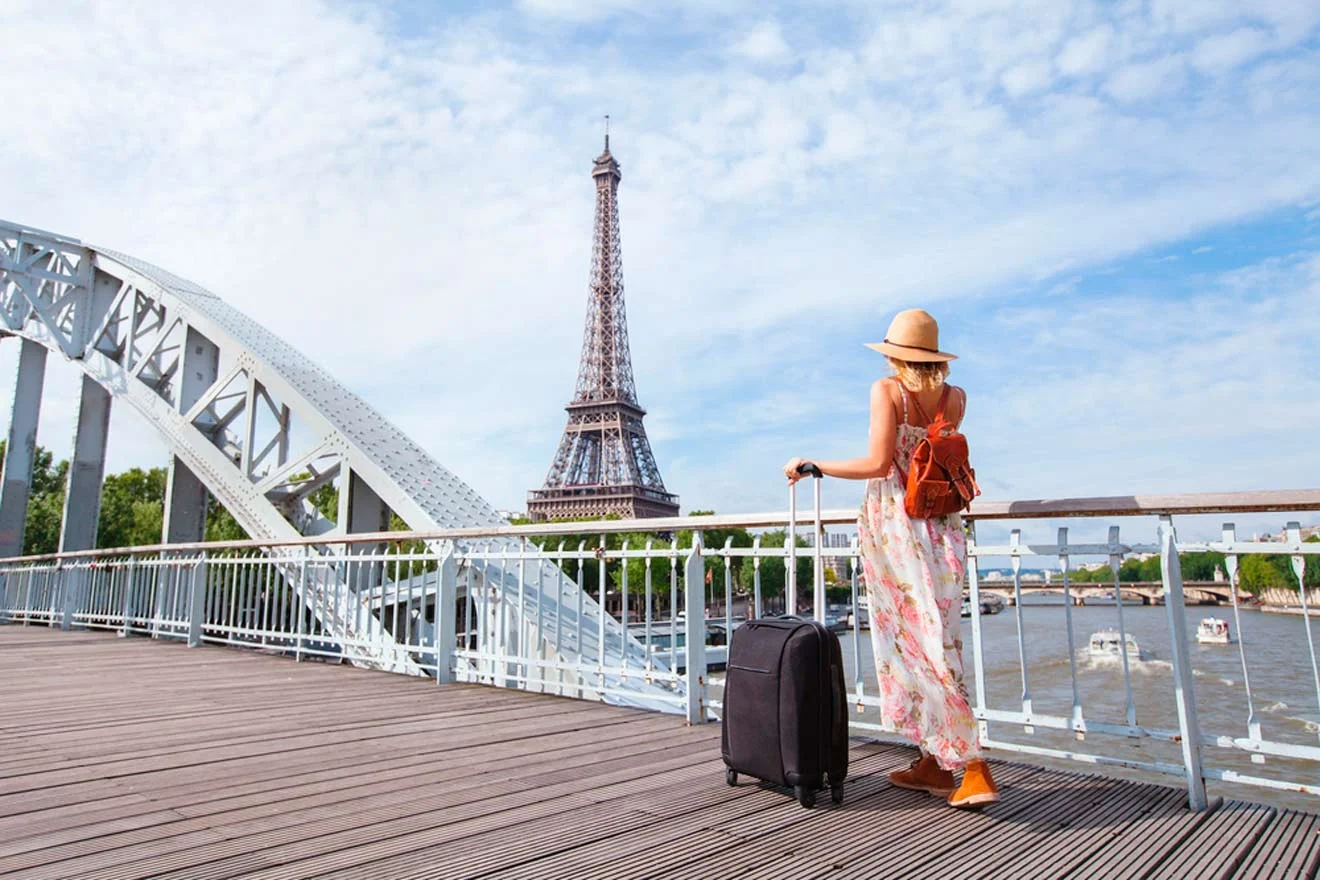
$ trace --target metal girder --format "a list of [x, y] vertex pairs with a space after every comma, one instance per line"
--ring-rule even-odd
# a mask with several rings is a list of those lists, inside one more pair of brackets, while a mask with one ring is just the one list
[[[322, 485], [336, 474], [351, 473], [359, 497], [371, 497], [415, 527], [490, 526], [503, 522], [493, 508], [351, 391], [269, 331], [201, 287], [133, 257], [85, 245], [75, 239], [0, 221], [0, 321], [9, 333], [66, 357], [114, 398], [134, 406], [163, 437], [179, 464], [217, 498], [253, 538], [274, 540], [327, 532], [332, 525], [311, 506], [298, 482]], [[379, 620], [322, 603], [329, 628], [354, 643], [385, 645], [378, 656], [356, 657], [358, 661], [395, 668], [410, 662], [393, 654]], [[232, 368], [186, 369], [185, 348], [202, 348], [202, 359]], [[287, 468], [292, 461], [307, 465], [304, 481]], [[295, 436], [307, 441], [308, 453], [292, 449]], [[6, 514], [21, 516], [25, 504], [9, 504]], [[365, 628], [371, 632], [350, 632], [343, 627]], [[238, 394], [226, 392], [236, 382]]]
[[[354, 526], [377, 528], [390, 510], [414, 528], [491, 527], [504, 522], [493, 507], [362, 400], [281, 339], [201, 287], [131, 256], [85, 245], [75, 239], [0, 221], [0, 321], [7, 332], [65, 356], [116, 399], [132, 405], [163, 437], [172, 453], [178, 501], [196, 507], [196, 490], [185, 492], [187, 479], [199, 482], [257, 539], [276, 540], [303, 535], [342, 535]], [[415, 663], [392, 640], [385, 625], [352, 601], [337, 600], [339, 584], [312, 582], [303, 598], [330, 634], [355, 647], [347, 655], [359, 664], [415, 671]], [[542, 594], [536, 606], [552, 616], [567, 603], [599, 621], [602, 613], [589, 596], [566, 598], [553, 565], [531, 565], [521, 592], [515, 575], [487, 566], [506, 602]], [[343, 475], [346, 512], [337, 524], [327, 519], [308, 500], [314, 490]], [[617, 655], [629, 640], [617, 622], [605, 615], [602, 623]]]
[[[175, 502], [195, 506], [197, 493], [183, 483], [199, 481], [255, 540], [279, 540], [304, 535], [325, 535], [328, 540], [359, 528], [378, 528], [390, 510], [415, 529], [497, 527], [504, 522], [494, 508], [358, 396], [263, 326], [201, 287], [136, 258], [0, 220], [0, 322], [6, 332], [64, 355], [117, 400], [131, 405], [160, 433], [173, 455]], [[528, 565], [521, 589], [518, 575], [487, 563], [485, 573], [520, 616], [533, 606], [547, 619], [576, 607], [584, 617], [598, 621], [608, 643], [604, 652], [641, 668], [639, 648], [616, 621], [575, 588], [565, 594], [559, 570], [549, 563]], [[362, 608], [360, 596], [341, 600], [337, 582], [310, 582], [302, 598], [330, 634], [342, 641], [352, 662], [388, 669], [418, 671], [413, 659], [394, 642], [383, 622]], [[341, 477], [345, 515], [332, 523], [309, 502], [315, 489]], [[296, 582], [296, 562], [288, 562], [288, 577]], [[578, 650], [596, 650], [594, 641], [585, 640]], [[182, 519], [194, 520], [196, 510], [179, 512]]]

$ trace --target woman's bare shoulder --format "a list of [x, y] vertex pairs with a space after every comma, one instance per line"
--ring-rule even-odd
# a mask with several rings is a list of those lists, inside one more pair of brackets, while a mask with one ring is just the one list
[[900, 402], [900, 392], [898, 388], [897, 380], [893, 377], [885, 377], [874, 381], [871, 387], [871, 397], [872, 401], [881, 400], [886, 400], [892, 403]]
[[950, 385], [950, 394], [953, 412], [951, 415], [956, 414], [953, 420], [955, 424], [960, 423], [966, 412], [967, 406], [967, 394], [965, 389], [959, 386], [954, 385]]

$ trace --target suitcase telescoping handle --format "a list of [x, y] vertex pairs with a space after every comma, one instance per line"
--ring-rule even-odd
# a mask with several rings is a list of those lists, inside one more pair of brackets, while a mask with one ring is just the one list
[[[815, 527], [813, 543], [814, 547], [814, 619], [825, 623], [825, 602], [822, 547], [823, 537], [821, 506], [821, 480], [824, 474], [813, 462], [804, 462], [798, 466], [798, 473], [814, 477], [813, 484]], [[786, 568], [787, 613], [793, 614], [797, 613], [796, 520], [796, 483], [789, 487], [788, 557]]]

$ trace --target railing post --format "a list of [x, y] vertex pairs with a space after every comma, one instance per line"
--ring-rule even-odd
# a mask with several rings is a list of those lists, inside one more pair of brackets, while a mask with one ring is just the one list
[[[970, 603], [972, 607], [971, 626], [973, 662], [974, 666], [976, 709], [979, 713], [988, 707], [987, 689], [983, 649], [982, 623], [980, 609], [979, 574], [978, 568], [979, 560], [976, 547], [976, 523], [972, 519], [966, 525], [966, 564]], [[978, 733], [983, 740], [989, 739], [989, 728], [987, 720], [981, 719], [978, 723]]]
[[1182, 577], [1176, 542], [1176, 533], [1170, 516], [1164, 514], [1161, 518], [1160, 534], [1161, 544], [1161, 566], [1165, 602], [1168, 613], [1171, 635], [1172, 669], [1181, 745], [1188, 788], [1189, 805], [1192, 810], [1201, 811], [1208, 807], [1201, 761], [1201, 737], [1195, 704], [1194, 683], [1187, 635]]
[[56, 581], [59, 592], [62, 611], [60, 629], [67, 632], [72, 629], [73, 619], [79, 599], [81, 575], [81, 569], [76, 567], [65, 569], [58, 560], [56, 566]]
[[435, 624], [435, 652], [438, 684], [452, 683], [454, 679], [453, 665], [457, 642], [457, 596], [458, 568], [454, 553], [454, 546], [450, 545], [441, 562], [439, 570], [439, 583], [436, 599]]
[[[685, 563], [684, 576], [685, 632], [685, 678], [687, 705], [687, 719], [689, 724], [702, 724], [707, 720], [704, 699], [704, 690], [706, 674], [705, 643], [705, 603], [704, 564], [700, 534], [696, 533], [693, 538], [693, 545]], [[675, 649], [674, 656], [675, 662], [679, 653]]]
[[187, 641], [188, 647], [193, 648], [201, 645], [204, 619], [207, 577], [207, 558], [204, 551], [194, 566], [189, 583], [189, 625]]
[[308, 548], [304, 547], [299, 558], [297, 578], [297, 598], [294, 604], [297, 615], [295, 650], [295, 662], [302, 662], [306, 639], [306, 630], [307, 616], [309, 612], [314, 616], [317, 603], [315, 595], [309, 598], [307, 576], [309, 553]]
[[131, 554], [125, 567], [125, 580], [121, 612], [122, 616], [122, 625], [120, 633], [120, 637], [127, 637], [130, 633], [130, 613], [132, 605], [136, 564], [136, 557]]

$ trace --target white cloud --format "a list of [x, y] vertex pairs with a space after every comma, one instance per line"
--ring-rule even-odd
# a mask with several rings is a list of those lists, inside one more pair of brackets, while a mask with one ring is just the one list
[[1198, 44], [1191, 56], [1191, 62], [1198, 70], [1208, 73], [1217, 73], [1239, 66], [1267, 50], [1270, 43], [1269, 37], [1263, 30], [1256, 28], [1241, 28], [1226, 34], [1218, 34], [1207, 37]]
[[[1179, 73], [1211, 35], [1283, 23], [1200, 15], [1193, 5], [1141, 10], [1046, 3], [1029, 8], [1012, 3], [850, 8], [847, 28], [803, 27], [803, 10], [755, 7], [766, 20], [747, 33], [748, 10], [685, 2], [672, 17], [630, 0], [524, 0], [517, 12], [450, 13], [405, 39], [387, 22], [310, 2], [199, 7], [185, 17], [164, 6], [41, 8], [42, 29], [31, 29], [32, 10], [0, 10], [0, 30], [30, 34], [7, 48], [0, 100], [12, 118], [41, 121], [7, 128], [0, 160], [15, 169], [0, 215], [134, 253], [208, 286], [327, 366], [501, 507], [513, 507], [544, 476], [572, 389], [586, 297], [592, 204], [589, 160], [599, 149], [599, 116], [611, 112], [624, 179], [621, 194], [625, 274], [638, 386], [667, 481], [691, 505], [729, 510], [782, 504], [778, 486], [764, 477], [800, 444], [849, 455], [858, 416], [847, 408], [878, 365], [858, 343], [882, 332], [894, 309], [917, 303], [993, 323], [1004, 286], [1041, 278], [1062, 310], [1075, 294], [1050, 280], [1320, 196], [1320, 122], [1313, 113], [1320, 68], [1314, 55], [1279, 53], [1211, 83]], [[1020, 478], [1029, 469], [1006, 450], [989, 462], [1004, 491], [1064, 491], [1073, 457], [1038, 453], [1059, 482], [1046, 488]], [[152, 464], [161, 452], [116, 423], [113, 462]], [[69, 405], [52, 402], [42, 438], [67, 449]], [[1217, 471], [1188, 472], [1180, 488], [1222, 488]], [[752, 54], [773, 64], [749, 65], [729, 47], [756, 36]], [[821, 405], [784, 387], [829, 387]], [[1261, 463], [1240, 462], [1241, 481], [1267, 473]], [[124, 46], [150, 46], [124, 63]]]
[[731, 47], [734, 54], [756, 62], [771, 64], [783, 62], [791, 56], [791, 50], [778, 23], [773, 21], [764, 21], [757, 24]]
[[1050, 84], [1051, 78], [1051, 71], [1048, 64], [1037, 62], [1019, 64], [1005, 71], [1001, 78], [1001, 82], [1009, 95], [1016, 98], [1041, 90]]
[[1148, 101], [1178, 90], [1182, 86], [1186, 73], [1185, 59], [1178, 55], [1171, 55], [1151, 60], [1129, 64], [1121, 68], [1109, 78], [1105, 88], [1110, 95], [1120, 102], [1130, 104]]
[[867, 149], [867, 133], [864, 122], [855, 114], [844, 111], [832, 113], [825, 122], [825, 138], [819, 152], [822, 156], [832, 160], [847, 161], [861, 157]]
[[1068, 76], [1079, 76], [1093, 73], [1101, 69], [1107, 59], [1114, 36], [1113, 28], [1108, 25], [1101, 25], [1067, 42], [1057, 56], [1056, 63], [1061, 73]]

